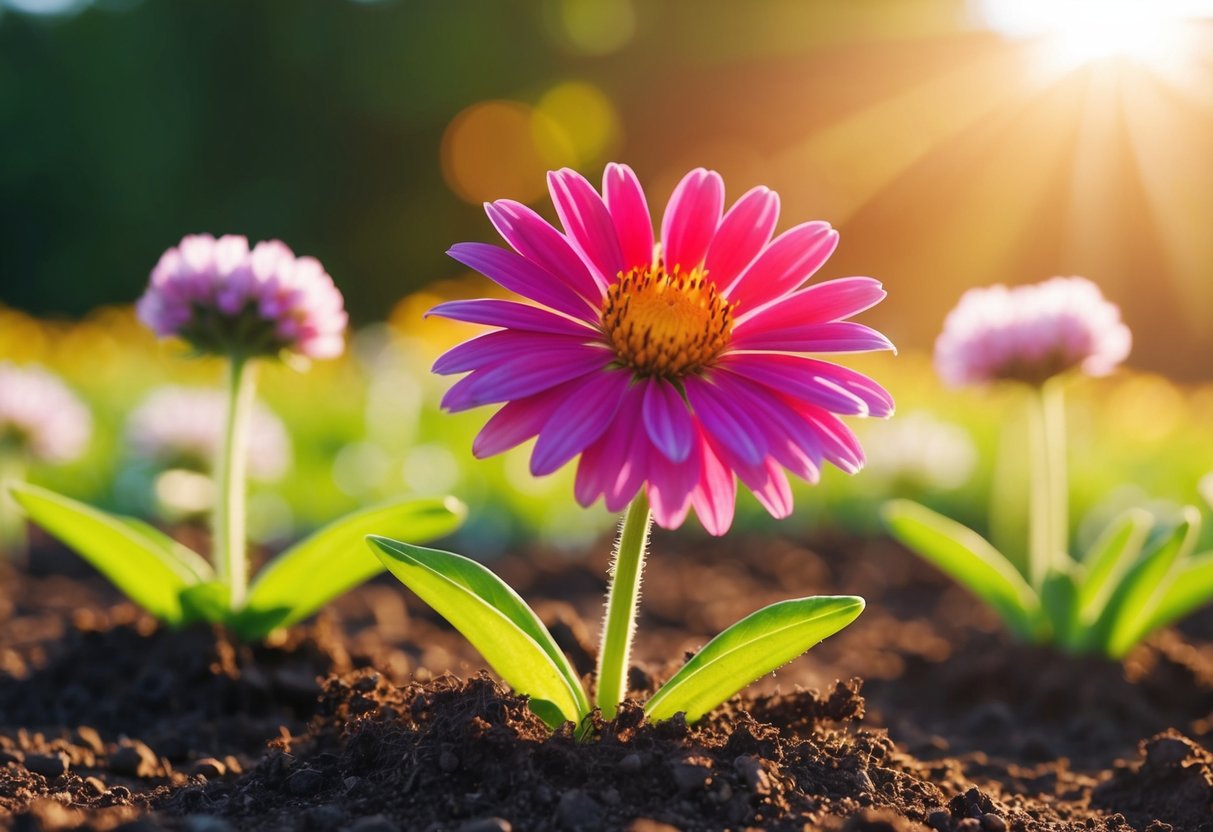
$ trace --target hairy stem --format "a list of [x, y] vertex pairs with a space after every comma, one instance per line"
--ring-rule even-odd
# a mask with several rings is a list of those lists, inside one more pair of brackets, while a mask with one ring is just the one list
[[255, 368], [247, 357], [233, 356], [230, 361], [228, 399], [224, 439], [215, 468], [217, 499], [212, 519], [213, 537], [213, 561], [219, 579], [229, 586], [229, 607], [234, 610], [243, 607], [248, 579], [248, 567], [246, 547], [246, 474], [250, 422], [255, 398]]
[[600, 648], [597, 677], [597, 703], [605, 719], [613, 719], [626, 693], [631, 645], [635, 629], [641, 579], [651, 520], [647, 498], [642, 490], [630, 505], [623, 520], [612, 564], [606, 611]]

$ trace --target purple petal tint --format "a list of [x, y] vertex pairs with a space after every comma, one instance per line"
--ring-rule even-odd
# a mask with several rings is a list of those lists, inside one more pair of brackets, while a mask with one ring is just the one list
[[562, 232], [527, 207], [505, 200], [486, 205], [490, 219], [514, 251], [471, 242], [453, 246], [451, 255], [532, 303], [487, 299], [444, 303], [430, 313], [497, 328], [450, 350], [434, 364], [437, 373], [469, 373], [449, 390], [442, 403], [450, 411], [501, 403], [473, 444], [477, 457], [498, 453], [537, 436], [531, 459], [532, 473], [543, 476], [578, 458], [573, 494], [585, 506], [601, 498], [610, 511], [619, 511], [643, 489], [658, 525], [679, 526], [692, 508], [710, 534], [723, 534], [732, 523], [738, 478], [778, 518], [792, 512], [791, 494], [785, 470], [814, 483], [826, 461], [852, 474], [863, 465], [863, 450], [839, 415], [888, 417], [893, 400], [874, 380], [839, 365], [800, 354], [892, 349], [883, 334], [847, 319], [881, 301], [885, 291], [872, 278], [847, 278], [801, 288], [834, 251], [839, 235], [825, 222], [805, 223], [772, 239], [779, 212], [778, 195], [764, 187], [750, 190], [724, 214], [724, 184], [717, 173], [697, 168], [678, 184], [661, 219], [661, 246], [655, 246], [650, 211], [642, 189], [630, 167], [611, 163], [604, 172], [601, 196], [578, 173], [562, 169], [548, 178]]
[[342, 296], [320, 263], [312, 257], [298, 257], [281, 241], [260, 242], [250, 251], [246, 237], [229, 235], [217, 239], [206, 234], [185, 236], [178, 246], [166, 251], [152, 272], [149, 284], [136, 306], [140, 320], [161, 337], [180, 336], [202, 352], [272, 355], [284, 350], [317, 359], [337, 357], [343, 351], [347, 319]]
[[948, 316], [935, 347], [935, 367], [945, 382], [957, 386], [980, 384], [1003, 379], [1039, 384], [1053, 376], [1076, 369], [1092, 377], [1110, 374], [1129, 354], [1132, 334], [1122, 322], [1118, 307], [1107, 301], [1094, 283], [1082, 277], [1056, 277], [1041, 283], [1011, 288], [1002, 285], [968, 290]]
[[31, 365], [21, 366], [0, 360], [0, 446], [13, 446], [31, 459], [52, 463], [72, 462], [84, 453], [92, 431], [92, 419], [88, 408], [57, 376], [40, 367]]

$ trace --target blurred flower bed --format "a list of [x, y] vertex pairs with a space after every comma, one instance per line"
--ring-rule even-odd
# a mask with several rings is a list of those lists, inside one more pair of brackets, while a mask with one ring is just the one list
[[[532, 537], [573, 550], [607, 530], [615, 520], [603, 510], [572, 511], [572, 469], [537, 480], [527, 474], [529, 445], [487, 460], [473, 460], [470, 445], [484, 418], [479, 413], [443, 414], [436, 405], [447, 383], [427, 371], [435, 356], [467, 335], [466, 326], [423, 317], [425, 311], [442, 300], [485, 295], [485, 286], [471, 280], [445, 282], [401, 300], [384, 323], [357, 330], [345, 358], [317, 363], [306, 376], [280, 366], [265, 369], [261, 399], [284, 422], [289, 435], [290, 467], [277, 480], [252, 484], [249, 521], [253, 539], [273, 550], [345, 512], [397, 495], [454, 493], [470, 506], [470, 520], [458, 534], [460, 547], [487, 557]], [[926, 354], [853, 356], [854, 367], [884, 380], [898, 403], [893, 419], [856, 424], [871, 462], [856, 478], [828, 469], [818, 489], [795, 483], [796, 511], [790, 519], [776, 525], [748, 494], [739, 498], [737, 524], [792, 534], [826, 526], [864, 534], [879, 531], [878, 506], [892, 496], [910, 497], [989, 536], [1013, 559], [1026, 514], [1024, 426], [1017, 424], [1005, 391], [980, 395], [943, 388]], [[197, 503], [196, 478], [171, 475], [129, 443], [127, 423], [136, 404], [164, 385], [219, 386], [223, 368], [214, 360], [185, 361], [181, 343], [157, 343], [127, 307], [105, 307], [74, 323], [41, 320], [0, 307], [0, 356], [18, 364], [37, 363], [58, 373], [93, 409], [94, 430], [87, 454], [68, 466], [34, 466], [29, 479], [105, 509], [171, 522], [188, 521], [188, 507]], [[1213, 467], [1213, 385], [1180, 386], [1159, 375], [1125, 371], [1106, 382], [1073, 381], [1070, 394], [1072, 534], [1082, 547], [1119, 511], [1137, 504], [1170, 521], [1183, 503], [1203, 505], [1199, 485]], [[999, 465], [1008, 476], [992, 476]]]

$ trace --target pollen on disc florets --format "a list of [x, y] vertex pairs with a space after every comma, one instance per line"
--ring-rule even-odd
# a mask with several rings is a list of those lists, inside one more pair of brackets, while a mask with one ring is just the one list
[[641, 375], [680, 378], [700, 371], [710, 364], [728, 345], [733, 325], [733, 305], [722, 297], [703, 271], [698, 268], [684, 274], [676, 266], [671, 274], [659, 265], [620, 273], [619, 279], [608, 288], [602, 312], [602, 328], [622, 363]]

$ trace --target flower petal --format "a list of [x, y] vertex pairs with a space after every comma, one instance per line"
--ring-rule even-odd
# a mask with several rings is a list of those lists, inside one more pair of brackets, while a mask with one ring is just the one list
[[643, 268], [652, 265], [654, 244], [651, 216], [643, 190], [632, 169], [625, 165], [611, 163], [606, 166], [603, 179], [603, 195], [620, 243], [625, 269]]
[[575, 484], [575, 496], [580, 504], [589, 507], [601, 494], [604, 498], [608, 511], [619, 511], [631, 501], [645, 481], [648, 469], [647, 461], [651, 448], [641, 424], [641, 413], [643, 390], [640, 385], [632, 385], [625, 392], [615, 419], [600, 438], [584, 451], [579, 462]]
[[565, 283], [523, 256], [499, 247], [483, 243], [468, 242], [454, 245], [447, 252], [449, 256], [466, 266], [485, 275], [506, 289], [558, 311], [586, 321], [597, 321], [597, 313], [595, 308]]
[[832, 363], [799, 356], [764, 353], [737, 353], [725, 356], [718, 364], [719, 369], [735, 372], [745, 378], [780, 392], [787, 396], [813, 404], [844, 415], [874, 416], [882, 418], [891, 415], [894, 409], [892, 397], [877, 383], [863, 374]]
[[530, 467], [533, 475], [540, 476], [552, 473], [569, 461], [602, 435], [614, 419], [631, 378], [631, 371], [613, 370], [588, 376], [553, 413], [540, 432], [532, 455]]
[[692, 493], [692, 504], [701, 524], [711, 535], [720, 536], [727, 532], [733, 520], [735, 510], [736, 490], [736, 481], [733, 471], [725, 466], [701, 429], [698, 438], [703, 459], [700, 481]]
[[573, 249], [566, 238], [529, 207], [511, 200], [499, 200], [484, 206], [490, 220], [505, 240], [522, 256], [547, 271], [597, 307], [603, 288], [595, 279], [581, 258]]
[[699, 167], [687, 174], [675, 189], [667, 206], [662, 225], [663, 257], [667, 269], [671, 271], [678, 266], [684, 274], [701, 265], [707, 252], [720, 220], [724, 199], [724, 185], [720, 175]]
[[764, 327], [754, 327], [740, 333], [734, 333], [732, 347], [738, 350], [768, 350], [786, 352], [855, 353], [885, 350], [896, 351], [895, 347], [889, 339], [881, 333], [864, 325], [849, 321], [831, 322], [796, 325], [781, 329], [768, 329]]
[[731, 300], [737, 302], [742, 313], [795, 290], [824, 264], [837, 245], [838, 235], [826, 222], [815, 221], [800, 225], [786, 231], [774, 240], [723, 293]]
[[769, 242], [778, 219], [780, 204], [778, 194], [765, 187], [760, 186], [752, 189], [740, 198], [726, 213], [714, 235], [707, 253], [704, 265], [709, 277], [719, 288], [727, 287], [758, 255]]
[[802, 402], [794, 402], [793, 406], [813, 427], [821, 442], [825, 459], [848, 474], [853, 474], [859, 471], [865, 463], [865, 456], [859, 440], [846, 424], [837, 416], [822, 408]]
[[674, 463], [660, 454], [653, 454], [649, 461], [648, 484], [647, 493], [654, 520], [660, 526], [667, 529], [676, 529], [683, 523], [690, 509], [692, 494], [699, 484], [703, 462], [696, 446], [686, 460], [680, 463]]
[[739, 458], [750, 464], [757, 464], [766, 456], [767, 449], [762, 430], [746, 412], [721, 392], [719, 388], [703, 377], [691, 376], [684, 380], [685, 388], [694, 413], [712, 438], [736, 453]]
[[615, 226], [602, 198], [579, 173], [568, 168], [548, 173], [549, 192], [570, 244], [581, 255], [602, 288], [613, 282], [624, 268], [624, 259]]
[[536, 394], [564, 382], [605, 368], [614, 358], [608, 350], [589, 346], [578, 346], [536, 354], [526, 353], [507, 357], [493, 365], [489, 365], [472, 373], [454, 384], [441, 401], [441, 408], [454, 412], [489, 404], [503, 402]]
[[718, 371], [713, 376], [713, 380], [725, 395], [734, 401], [747, 412], [763, 414], [758, 423], [766, 437], [766, 442], [772, 457], [799, 477], [811, 483], [818, 482], [823, 458], [822, 444], [811, 423], [801, 416], [785, 398], [775, 391], [727, 371]]
[[496, 364], [505, 357], [527, 352], [539, 352], [575, 348], [591, 339], [592, 335], [574, 337], [512, 330], [500, 330], [476, 336], [446, 351], [436, 359], [431, 369], [433, 373], [440, 375], [460, 374]]
[[486, 298], [445, 302], [437, 305], [425, 313], [425, 317], [436, 316], [468, 323], [480, 324], [517, 330], [575, 336], [593, 337], [598, 333], [584, 324], [537, 306], [501, 299]]
[[842, 320], [866, 310], [883, 300], [887, 295], [880, 282], [869, 277], [849, 277], [827, 281], [809, 286], [754, 310], [738, 319], [733, 333], [739, 335], [756, 328], [781, 329], [793, 326]]
[[644, 427], [655, 447], [671, 462], [679, 463], [685, 461], [690, 454], [695, 437], [694, 423], [686, 403], [674, 385], [664, 379], [656, 378], [644, 382], [645, 391], [643, 406]]
[[509, 401], [489, 419], [473, 441], [472, 453], [476, 458], [485, 458], [506, 451], [536, 436], [558, 406], [567, 399], [571, 390], [577, 389], [579, 381], [575, 380], [555, 386], [538, 394]]

